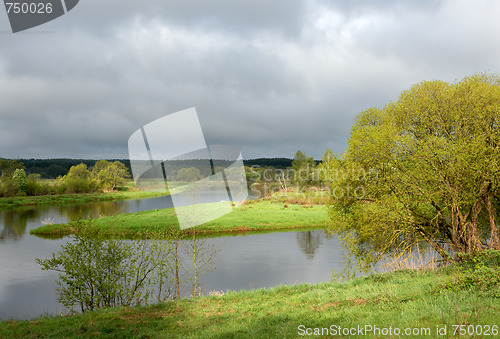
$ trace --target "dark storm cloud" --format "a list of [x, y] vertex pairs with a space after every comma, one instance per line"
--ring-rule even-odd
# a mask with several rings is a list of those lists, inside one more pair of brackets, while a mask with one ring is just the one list
[[156, 1], [138, 2], [113, 0], [104, 2], [84, 1], [64, 17], [25, 33], [0, 35], [0, 157], [56, 157], [127, 158], [127, 141], [130, 134], [143, 125], [162, 116], [193, 106], [197, 108], [208, 144], [231, 144], [242, 148], [244, 157], [292, 156], [298, 148], [319, 159], [327, 147], [338, 153], [344, 150], [354, 115], [372, 106], [380, 107], [397, 98], [401, 91], [422, 80], [441, 79], [449, 82], [480, 71], [497, 71], [500, 65], [500, 45], [494, 43], [500, 36], [500, 25], [495, 17], [500, 8], [495, 2], [441, 1], [229, 1]]

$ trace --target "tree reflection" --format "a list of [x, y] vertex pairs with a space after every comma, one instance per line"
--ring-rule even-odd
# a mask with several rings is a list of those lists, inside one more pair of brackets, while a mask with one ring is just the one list
[[324, 231], [320, 230], [315, 230], [311, 231], [297, 232], [297, 239], [299, 246], [304, 253], [308, 259], [313, 259], [316, 252], [322, 244], [324, 233]]
[[114, 201], [107, 201], [105, 202], [100, 202], [96, 203], [84, 204], [61, 206], [59, 208], [59, 214], [66, 217], [68, 221], [74, 221], [82, 219], [97, 218], [103, 216], [107, 216], [116, 214], [121, 213], [127, 213], [129, 209], [127, 205], [122, 202]]
[[37, 227], [47, 222], [56, 222], [56, 223], [73, 221], [82, 219], [95, 218], [129, 212], [130, 208], [128, 203], [123, 201], [106, 201], [101, 202], [82, 204], [73, 204], [54, 206], [34, 206], [0, 210], [0, 241], [7, 240], [15, 240], [20, 238], [26, 234], [28, 225]]
[[38, 211], [34, 208], [23, 208], [25, 209], [8, 210], [4, 210], [0, 212], [0, 220], [2, 220], [3, 227], [0, 232], [0, 240], [11, 239], [16, 239], [21, 237], [26, 231], [28, 220], [33, 219], [39, 218]]

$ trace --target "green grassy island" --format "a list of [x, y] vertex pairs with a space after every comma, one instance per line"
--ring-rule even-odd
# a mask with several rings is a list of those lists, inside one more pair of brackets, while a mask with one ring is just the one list
[[[271, 231], [310, 228], [328, 227], [330, 221], [328, 215], [326, 206], [322, 205], [298, 204], [289, 204], [279, 201], [259, 200], [257, 201], [248, 201], [234, 211], [222, 217], [186, 231], [204, 235], [212, 235], [235, 234], [250, 232]], [[131, 213], [125, 213], [114, 216], [104, 217], [92, 220], [95, 225], [99, 227], [103, 234], [115, 237], [123, 237], [128, 238], [154, 231], [165, 231], [179, 228], [173, 207], [168, 209], [154, 210]], [[65, 224], [49, 224], [30, 231], [31, 234], [47, 236], [60, 236], [74, 233], [77, 229], [74, 222]]]

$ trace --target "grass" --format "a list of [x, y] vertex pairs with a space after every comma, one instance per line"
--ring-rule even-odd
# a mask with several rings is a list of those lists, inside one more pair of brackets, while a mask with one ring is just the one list
[[323, 205], [327, 204], [330, 200], [330, 192], [327, 190], [318, 190], [312, 187], [310, 188], [306, 188], [303, 190], [299, 190], [296, 188], [290, 188], [287, 190], [279, 190], [275, 191], [271, 194], [263, 199], [268, 200], [275, 202], [281, 202], [291, 204], [295, 204], [308, 205], [312, 204], [317, 205]]
[[68, 194], [49, 195], [37, 196], [13, 197], [4, 197], [0, 198], [0, 208], [10, 208], [35, 205], [56, 205], [78, 203], [87, 203], [91, 202], [115, 200], [138, 199], [164, 195], [166, 193], [138, 191], [117, 191], [119, 192], [96, 193]]
[[[317, 227], [325, 227], [329, 225], [329, 220], [326, 207], [319, 205], [292, 205], [264, 200], [248, 201], [242, 206], [230, 213], [204, 224], [188, 230], [188, 232], [194, 230], [196, 234], [207, 235], [236, 234], [247, 232], [274, 231], [279, 230]], [[116, 237], [132, 237], [150, 232], [166, 230], [179, 228], [174, 209], [154, 210], [121, 214], [114, 216], [100, 218], [92, 220], [101, 230], [105, 234]], [[59, 236], [71, 234], [77, 231], [77, 223], [45, 225], [30, 231], [30, 234]]]
[[[27, 321], [8, 321], [0, 323], [0, 337], [27, 338], [95, 337], [184, 338], [299, 338], [299, 329], [312, 331], [316, 328], [324, 333], [314, 337], [326, 337], [332, 325], [348, 328], [363, 328], [367, 325], [381, 329], [400, 329], [401, 333], [408, 328], [414, 331], [424, 331], [428, 328], [432, 337], [437, 337], [436, 328], [446, 327], [446, 337], [455, 337], [453, 325], [477, 326], [482, 325], [499, 325], [500, 299], [482, 296], [473, 290], [450, 291], [439, 290], [443, 283], [449, 280], [452, 274], [446, 268], [435, 271], [399, 271], [391, 273], [371, 275], [343, 283], [322, 283], [314, 285], [283, 286], [250, 291], [228, 292], [221, 296], [207, 296], [168, 302], [142, 307], [106, 309], [73, 316], [44, 317]], [[392, 337], [365, 331], [362, 335], [351, 335], [342, 337]]]

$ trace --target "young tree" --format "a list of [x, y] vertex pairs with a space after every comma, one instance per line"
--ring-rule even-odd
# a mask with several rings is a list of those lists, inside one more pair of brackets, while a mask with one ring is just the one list
[[174, 292], [173, 279], [170, 274], [172, 262], [172, 240], [145, 240], [127, 241], [105, 238], [99, 228], [91, 223], [82, 222], [78, 225], [79, 231], [69, 241], [61, 246], [61, 250], [53, 254], [51, 259], [35, 259], [41, 266], [43, 270], [50, 270], [59, 272], [59, 279], [55, 282], [60, 286], [57, 290], [58, 301], [69, 308], [79, 306], [82, 312], [108, 307], [114, 307], [120, 305], [128, 306], [145, 304], [153, 298], [160, 302], [172, 298]]
[[97, 178], [102, 187], [107, 190], [111, 191], [115, 190], [118, 186], [123, 184], [126, 180], [130, 178], [130, 175], [128, 170], [124, 164], [118, 161], [110, 163], [105, 160], [101, 160], [96, 163], [93, 171], [97, 171]]
[[291, 178], [295, 184], [299, 185], [302, 188], [314, 184], [317, 180], [315, 171], [316, 163], [312, 157], [307, 157], [306, 154], [298, 150], [296, 153], [292, 162], [292, 170], [293, 174]]
[[334, 181], [335, 177], [339, 175], [340, 164], [337, 158], [330, 149], [327, 149], [324, 154], [321, 164], [318, 166], [319, 178], [323, 183], [328, 183]]
[[78, 165], [72, 166], [69, 171], [64, 180], [67, 188], [66, 189], [68, 193], [85, 193], [90, 191], [93, 187], [91, 179], [91, 172], [88, 170], [86, 165], [82, 163]]
[[352, 129], [347, 150], [342, 159], [342, 165], [351, 175], [338, 177], [334, 184], [343, 189], [343, 196], [332, 201], [331, 214], [335, 231], [345, 237], [354, 255], [368, 264], [388, 254], [398, 256], [407, 251], [419, 242], [425, 241], [447, 261], [455, 260], [458, 252], [475, 253], [487, 248], [499, 249], [498, 220], [500, 169], [500, 77], [479, 74], [451, 84], [440, 81], [421, 82], [401, 94], [398, 101], [387, 105], [382, 109], [370, 109], [359, 114]]
[[15, 170], [12, 177], [13, 179], [16, 183], [20, 192], [26, 193], [27, 183], [27, 178], [24, 169], [19, 169], [19, 168]]
[[97, 178], [99, 174], [101, 171], [106, 169], [110, 164], [108, 161], [103, 159], [104, 160], [100, 160], [95, 163], [92, 169], [92, 174]]
[[206, 238], [202, 239], [196, 239], [196, 235], [193, 231], [191, 241], [187, 242], [185, 249], [187, 255], [191, 257], [191, 265], [188, 270], [192, 273], [192, 281], [193, 285], [192, 294], [193, 297], [198, 296], [198, 290], [199, 280], [202, 275], [210, 271], [215, 270], [215, 258], [219, 250], [214, 244], [210, 244]]

